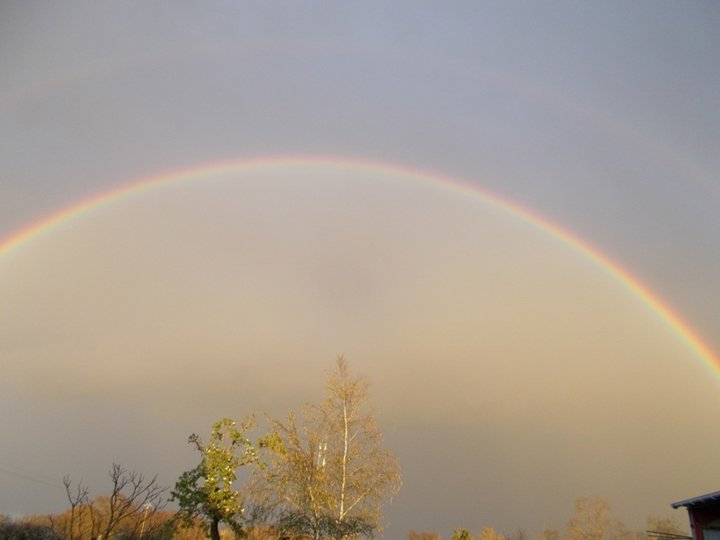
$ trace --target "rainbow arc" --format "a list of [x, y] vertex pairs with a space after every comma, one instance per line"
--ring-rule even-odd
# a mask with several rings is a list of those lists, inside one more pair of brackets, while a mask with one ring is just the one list
[[329, 157], [288, 156], [258, 158], [210, 164], [158, 175], [134, 181], [98, 195], [89, 197], [44, 218], [0, 241], [0, 258], [40, 238], [55, 228], [88, 212], [149, 190], [155, 190], [183, 182], [196, 181], [231, 173], [270, 172], [291, 172], [300, 168], [314, 167], [335, 168], [340, 170], [389, 175], [412, 182], [421, 182], [458, 191], [479, 199], [514, 215], [558, 240], [602, 268], [666, 323], [690, 348], [716, 376], [720, 379], [720, 359], [692, 328], [655, 292], [641, 282], [619, 264], [583, 239], [546, 218], [514, 202], [483, 190], [469, 183], [441, 175], [403, 166], [365, 160]]

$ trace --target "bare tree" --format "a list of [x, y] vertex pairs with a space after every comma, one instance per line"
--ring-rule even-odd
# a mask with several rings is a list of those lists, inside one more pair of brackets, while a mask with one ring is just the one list
[[104, 529], [101, 534], [105, 538], [109, 538], [112, 532], [125, 523], [132, 526], [133, 538], [139, 529], [144, 526], [149, 516], [165, 506], [164, 495], [168, 488], [160, 486], [157, 482], [157, 476], [148, 479], [142, 474], [135, 471], [129, 471], [119, 464], [114, 463], [109, 473], [112, 484], [112, 490], [104, 510]]
[[73, 491], [70, 477], [66, 475], [63, 479], [63, 484], [65, 488], [67, 498], [70, 505], [70, 515], [67, 521], [64, 533], [64, 537], [69, 540], [73, 540], [81, 535], [82, 527], [82, 507], [87, 505], [89, 501], [88, 496], [88, 488], [82, 484], [81, 480]]
[[502, 535], [507, 539], [505, 540], [527, 540], [527, 535], [523, 529], [516, 529], [515, 531], [509, 534]]
[[122, 530], [125, 536], [138, 539], [142, 533], [150, 533], [152, 528], [148, 526], [152, 521], [152, 516], [167, 504], [163, 497], [168, 488], [158, 485], [156, 476], [149, 479], [142, 474], [135, 471], [130, 471], [115, 462], [109, 472], [112, 485], [110, 496], [98, 497], [91, 504], [88, 489], [80, 482], [73, 490], [71, 479], [66, 476], [63, 481], [70, 506], [70, 514], [65, 524], [64, 537], [70, 540], [85, 538], [108, 538], [115, 532]]

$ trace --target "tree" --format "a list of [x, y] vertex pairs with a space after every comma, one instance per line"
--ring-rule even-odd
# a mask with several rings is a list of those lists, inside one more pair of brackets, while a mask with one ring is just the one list
[[275, 431], [274, 438], [264, 440], [271, 451], [269, 457], [270, 465], [263, 473], [266, 485], [274, 496], [279, 528], [296, 534], [307, 535], [317, 539], [326, 536], [338, 539], [354, 535], [369, 536], [381, 527], [383, 503], [397, 493], [401, 484], [399, 465], [393, 455], [383, 447], [381, 433], [373, 416], [368, 410], [368, 383], [365, 379], [352, 375], [347, 362], [343, 357], [338, 357], [336, 367], [326, 383], [326, 399], [318, 405], [308, 405], [300, 423], [291, 412], [286, 422], [274, 421]]
[[82, 485], [82, 481], [78, 483], [74, 491], [71, 489], [72, 483], [70, 477], [66, 475], [63, 479], [63, 484], [65, 488], [67, 498], [70, 504], [70, 515], [66, 522], [64, 534], [68, 540], [73, 540], [76, 536], [76, 528], [78, 533], [82, 530], [82, 522], [81, 524], [83, 506], [88, 505], [88, 488]]
[[0, 537], [4, 540], [60, 540], [60, 536], [55, 533], [51, 528], [45, 525], [39, 525], [28, 523], [17, 523], [0, 515]]
[[628, 538], [633, 535], [626, 528], [622, 522], [612, 516], [609, 503], [597, 496], [578, 498], [575, 503], [576, 511], [568, 523], [566, 535], [567, 540], [610, 540]]
[[556, 529], [547, 527], [538, 535], [537, 540], [560, 540], [560, 532]]
[[478, 536], [478, 540], [505, 540], [505, 536], [497, 532], [494, 528], [490, 527], [483, 528]]
[[61, 540], [61, 536], [52, 529], [47, 522], [35, 522], [25, 519], [18, 521], [12, 519], [4, 514], [0, 514], [0, 539], [5, 540]]
[[691, 538], [685, 529], [673, 518], [663, 518], [655, 516], [651, 516], [647, 519], [646, 526], [646, 538], [650, 540], [682, 540]]
[[509, 534], [501, 535], [499, 537], [503, 537], [507, 540], [527, 540], [527, 535], [523, 529], [516, 529], [515, 531]]
[[188, 442], [194, 444], [201, 455], [201, 462], [194, 468], [181, 474], [171, 494], [171, 500], [177, 500], [180, 509], [179, 515], [185, 525], [192, 526], [198, 517], [204, 522], [213, 540], [220, 540], [219, 524], [223, 521], [237, 533], [242, 533], [244, 518], [244, 503], [242, 495], [233, 485], [237, 478], [237, 468], [258, 462], [258, 456], [255, 448], [245, 434], [254, 427], [254, 418], [248, 417], [238, 428], [234, 421], [228, 418], [223, 419], [213, 424], [210, 438], [207, 444], [203, 443], [198, 435], [192, 433]]
[[164, 495], [168, 489], [157, 484], [157, 475], [147, 480], [143, 474], [133, 471], [129, 471], [119, 464], [113, 464], [109, 474], [112, 484], [111, 495], [100, 504], [100, 500], [96, 499], [94, 506], [100, 516], [102, 538], [109, 538], [115, 530], [122, 525], [126, 526], [131, 537], [136, 537], [139, 530], [146, 530], [148, 517], [165, 506]]
[[414, 530], [411, 530], [408, 535], [408, 540], [441, 540], [439, 534], [435, 532], [431, 532], [423, 531], [419, 532]]
[[431, 532], [423, 531], [419, 532], [414, 530], [411, 530], [408, 535], [408, 540], [441, 540], [439, 534], [435, 532]]
[[470, 533], [468, 529], [464, 528], [460, 528], [453, 530], [451, 540], [473, 540], [472, 534]]
[[72, 480], [67, 476], [62, 478], [70, 508], [63, 519], [58, 520], [54, 529], [62, 531], [62, 535], [69, 540], [89, 538], [108, 538], [121, 531], [126, 538], [138, 538], [142, 532], [149, 537], [154, 531], [153, 526], [148, 526], [154, 514], [165, 506], [164, 494], [168, 489], [157, 484], [157, 476], [148, 479], [143, 474], [129, 470], [119, 464], [114, 463], [109, 472], [112, 485], [110, 495], [106, 497], [97, 497], [90, 503], [88, 489], [79, 482], [73, 490]]

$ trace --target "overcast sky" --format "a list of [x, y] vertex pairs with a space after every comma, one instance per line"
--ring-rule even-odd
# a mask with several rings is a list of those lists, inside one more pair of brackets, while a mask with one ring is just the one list
[[[491, 193], [566, 231], [623, 269], [678, 315], [712, 350], [720, 351], [719, 153], [720, 127], [720, 9], [715, 2], [384, 2], [111, 2], [5, 2], [0, 8], [0, 244], [64, 209], [138, 181], [227, 162], [267, 159], [268, 166], [195, 176], [93, 207], [0, 254], [0, 514], [59, 512], [64, 508], [62, 475], [85, 479], [96, 495], [104, 494], [106, 471], [115, 460], [171, 484], [196, 459], [186, 442], [189, 432], [206, 433], [214, 419], [264, 410], [276, 415], [322, 396], [324, 376], [340, 352], [372, 382], [376, 415], [403, 467], [405, 486], [388, 511], [385, 538], [402, 539], [410, 529], [436, 531], [448, 538], [453, 527], [539, 530], [565, 526], [575, 498], [598, 493], [632, 526], [642, 527], [648, 515], [686, 517], [669, 503], [720, 488], [717, 460], [718, 368], [712, 368], [658, 312], [620, 282], [616, 275], [552, 233], [482, 196]], [[306, 158], [290, 167], [271, 166], [278, 155]], [[435, 182], [398, 170], [424, 170]], [[439, 177], [466, 183], [462, 191]]]

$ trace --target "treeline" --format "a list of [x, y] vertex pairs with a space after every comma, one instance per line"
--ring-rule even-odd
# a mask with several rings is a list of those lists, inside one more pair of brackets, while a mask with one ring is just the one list
[[[63, 540], [72, 538], [91, 539], [113, 538], [126, 540], [163, 540], [173, 538], [179, 540], [198, 540], [206, 538], [207, 530], [199, 519], [192, 527], [179, 527], [178, 514], [174, 512], [139, 507], [141, 511], [126, 515], [108, 537], [100, 531], [109, 524], [111, 497], [102, 497], [75, 508], [74, 517], [71, 510], [56, 516], [33, 516], [14, 521], [0, 515], [0, 540]], [[547, 529], [532, 538], [522, 530], [503, 534], [488, 526], [475, 534], [464, 528], [454, 530], [449, 540], [681, 540], [689, 537], [683, 528], [673, 519], [653, 517], [648, 518], [645, 530], [632, 530], [611, 514], [609, 503], [598, 497], [589, 497], [576, 500], [575, 511], [563, 530]], [[248, 540], [274, 540], [294, 537], [269, 525], [257, 525], [246, 529], [243, 533]], [[435, 532], [409, 531], [406, 540], [442, 540], [441, 535]], [[229, 528], [221, 531], [221, 537], [232, 538], [236, 534]]]
[[[383, 528], [383, 507], [398, 491], [402, 482], [398, 462], [383, 445], [381, 433], [369, 408], [369, 382], [351, 373], [347, 361], [341, 357], [327, 379], [325, 398], [281, 419], [269, 418], [266, 432], [252, 436], [259, 430], [253, 415], [238, 423], [226, 417], [213, 424], [208, 437], [192, 434], [188, 441], [198, 453], [198, 465], [182, 473], [172, 488], [159, 485], [157, 480], [114, 463], [110, 470], [108, 495], [92, 498], [87, 487], [66, 477], [62, 479], [69, 508], [59, 515], [29, 516], [16, 521], [0, 515], [0, 540], [197, 540], [203, 538], [246, 538], [250, 540], [335, 540], [376, 536]], [[578, 498], [575, 509], [564, 530], [547, 529], [532, 540], [648, 540], [683, 540], [687, 537], [678, 524], [670, 519], [649, 518], [646, 531], [632, 531], [613, 515], [607, 502], [598, 497]], [[460, 527], [452, 533], [450, 540], [530, 540], [522, 530], [504, 535], [489, 527], [475, 533]], [[407, 540], [442, 540], [438, 533], [410, 531]], [[169, 502], [178, 510], [166, 509]]]
[[[181, 474], [173, 487], [159, 486], [156, 477], [149, 478], [115, 463], [110, 470], [110, 495], [91, 499], [87, 487], [66, 477], [64, 483], [69, 509], [60, 515], [28, 517], [17, 522], [6, 519], [0, 524], [0, 539], [125, 540], [154, 540], [234, 537], [256, 539], [285, 538], [339, 539], [362, 536], [371, 537], [383, 528], [383, 507], [401, 488], [400, 466], [391, 452], [384, 448], [381, 433], [369, 408], [369, 384], [365, 379], [352, 374], [346, 360], [341, 356], [327, 379], [325, 398], [318, 403], [306, 404], [298, 413], [290, 412], [285, 420], [269, 418], [266, 432], [253, 438], [258, 426], [252, 415], [239, 422], [225, 417], [214, 424], [207, 439], [193, 433], [188, 441], [198, 452], [198, 465]], [[176, 504], [178, 511], [166, 510], [168, 502]]]
[[[534, 540], [685, 540], [691, 538], [685, 530], [673, 519], [652, 516], [647, 519], [645, 530], [634, 530], [627, 527], [620, 519], [613, 515], [609, 503], [598, 496], [581, 497], [576, 500], [574, 512], [563, 530], [547, 528], [537, 535]], [[454, 530], [450, 540], [533, 540], [522, 529], [509, 533], [503, 534], [488, 526], [474, 535], [470, 530], [461, 527]], [[408, 540], [443, 540], [437, 532], [425, 532], [411, 531], [408, 536]]]

